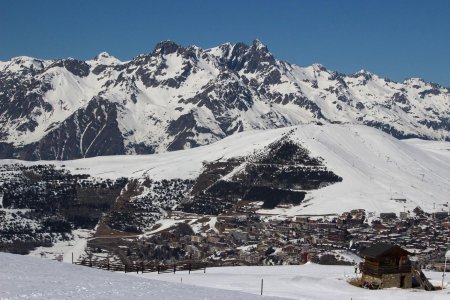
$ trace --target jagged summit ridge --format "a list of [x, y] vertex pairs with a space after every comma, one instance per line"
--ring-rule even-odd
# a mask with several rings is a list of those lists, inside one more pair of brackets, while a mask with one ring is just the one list
[[157, 44], [152, 52], [138, 56], [129, 61], [122, 62], [104, 51], [91, 60], [83, 61], [75, 59], [43, 60], [27, 57], [19, 57], [0, 63], [0, 157], [30, 159], [70, 159], [102, 155], [152, 153], [183, 149], [211, 143], [239, 131], [275, 128], [311, 122], [348, 123], [362, 124], [378, 128], [398, 138], [418, 137], [428, 139], [450, 139], [450, 92], [448, 88], [418, 79], [410, 79], [401, 83], [382, 78], [364, 70], [348, 75], [332, 71], [319, 64], [302, 67], [277, 59], [261, 41], [255, 40], [251, 45], [226, 43], [214, 48], [204, 49], [194, 46], [184, 47], [172, 41], [163, 41]]

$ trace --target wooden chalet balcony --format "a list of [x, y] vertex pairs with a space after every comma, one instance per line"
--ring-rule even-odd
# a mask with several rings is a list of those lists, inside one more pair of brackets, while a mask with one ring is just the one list
[[361, 269], [361, 271], [367, 274], [377, 275], [388, 274], [403, 273], [407, 273], [411, 272], [411, 264], [402, 265], [401, 267], [396, 266], [392, 265], [373, 266], [371, 265], [362, 264]]

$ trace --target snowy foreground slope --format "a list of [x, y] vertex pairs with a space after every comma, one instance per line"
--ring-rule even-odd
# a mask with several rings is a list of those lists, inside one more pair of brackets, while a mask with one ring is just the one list
[[[352, 267], [344, 266], [322, 266], [311, 264], [300, 266], [243, 267], [208, 268], [206, 274], [201, 271], [193, 271], [190, 275], [185, 272], [158, 274], [153, 273], [141, 275], [114, 273], [36, 258], [0, 253], [0, 263], [2, 267], [0, 274], [0, 299], [186, 299], [282, 299], [277, 297], [283, 297], [295, 299], [386, 299], [409, 299], [448, 299], [448, 289], [432, 292], [417, 290], [388, 289], [384, 290], [366, 290], [349, 285], [346, 281], [352, 276]], [[264, 279], [264, 297], [259, 296], [261, 279]], [[437, 281], [441, 274], [431, 272], [426, 274]]]
[[[446, 288], [440, 291], [431, 292], [415, 289], [401, 289], [395, 288], [380, 290], [370, 290], [354, 287], [346, 282], [354, 276], [353, 266], [328, 266], [309, 263], [304, 265], [280, 266], [225, 267], [208, 269], [206, 274], [196, 272], [190, 275], [185, 272], [180, 272], [176, 274], [157, 274], [151, 273], [138, 276], [152, 279], [156, 279], [171, 282], [179, 282], [182, 276], [184, 283], [198, 286], [220, 288], [256, 294], [260, 294], [260, 283], [263, 278], [264, 299], [268, 296], [276, 296], [297, 299], [321, 299], [366, 300], [393, 299], [397, 300], [448, 299], [450, 290]], [[440, 286], [442, 273], [434, 272], [427, 272], [426, 275], [434, 285]], [[448, 281], [443, 286], [448, 287]]]
[[[181, 299], [185, 300], [210, 299], [260, 299], [260, 296], [239, 292], [192, 286], [179, 283], [170, 283], [133, 277], [121, 274], [104, 271], [41, 259], [4, 253], [0, 253], [0, 299], [109, 299], [124, 299], [128, 300], [135, 299]], [[273, 297], [265, 297], [265, 299], [281, 299]]]
[[[314, 157], [322, 157], [327, 168], [343, 178], [343, 181], [310, 192], [300, 206], [289, 208], [278, 208], [261, 213], [287, 215], [337, 213], [358, 208], [363, 208], [369, 211], [383, 212], [411, 210], [418, 206], [427, 211], [436, 210], [446, 210], [445, 204], [449, 201], [450, 189], [450, 142], [411, 140], [399, 140], [378, 130], [365, 126], [347, 124], [343, 125], [316, 125], [310, 124], [271, 130], [243, 132], [226, 138], [210, 145], [186, 150], [151, 155], [131, 156], [109, 156], [67, 161], [50, 161], [46, 162], [65, 168], [76, 174], [88, 173], [95, 177], [114, 178], [122, 176], [132, 178], [141, 178], [148, 177], [154, 180], [181, 178], [195, 179], [202, 171], [203, 163], [249, 155], [280, 139], [285, 134], [292, 131], [290, 139], [309, 150]], [[9, 164], [18, 162], [28, 165], [44, 164], [44, 162], [28, 162], [12, 160], [1, 160], [0, 162]]]

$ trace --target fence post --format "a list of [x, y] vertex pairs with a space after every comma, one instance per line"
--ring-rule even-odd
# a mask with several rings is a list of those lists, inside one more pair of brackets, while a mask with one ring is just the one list
[[261, 279], [261, 295], [263, 295], [263, 279]]
[[124, 264], [124, 272], [127, 273], [127, 266], [128, 265]]
[[109, 272], [110, 268], [109, 257], [107, 257], [107, 269]]
[[175, 275], [176, 271], [176, 265], [174, 262], [173, 268], [173, 272]]
[[191, 272], [192, 264], [190, 262], [189, 265], [189, 275]]
[[92, 257], [90, 257], [89, 260], [89, 266], [92, 267]]
[[74, 256], [72, 251], [72, 265], [74, 262]]
[[160, 265], [158, 265], [157, 270], [158, 270], [158, 274], [160, 274]]
[[206, 268], [207, 264], [205, 263], [204, 269], [204, 273], [206, 273]]
[[137, 274], [139, 274], [139, 265], [137, 264], [135, 264], [135, 266]]

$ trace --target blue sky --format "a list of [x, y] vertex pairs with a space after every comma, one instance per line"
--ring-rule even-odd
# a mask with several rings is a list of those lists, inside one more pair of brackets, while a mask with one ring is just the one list
[[419, 77], [450, 87], [450, 0], [348, 1], [344, 0], [320, 1], [280, 0], [276, 1], [252, 0], [202, 1], [198, 0], [162, 1], [108, 1], [94, 0], [64, 1], [0, 0], [0, 60], [7, 60], [14, 56], [25, 55], [43, 58], [59, 58], [72, 57], [87, 60], [104, 50], [125, 61], [139, 54], [151, 52], [158, 41], [169, 39], [183, 45], [193, 44], [205, 48], [215, 46], [228, 41], [250, 43], [256, 38], [260, 39], [277, 58], [304, 66], [314, 63], [321, 63], [330, 69], [350, 74], [363, 68], [394, 80], [401, 81], [408, 77]]

